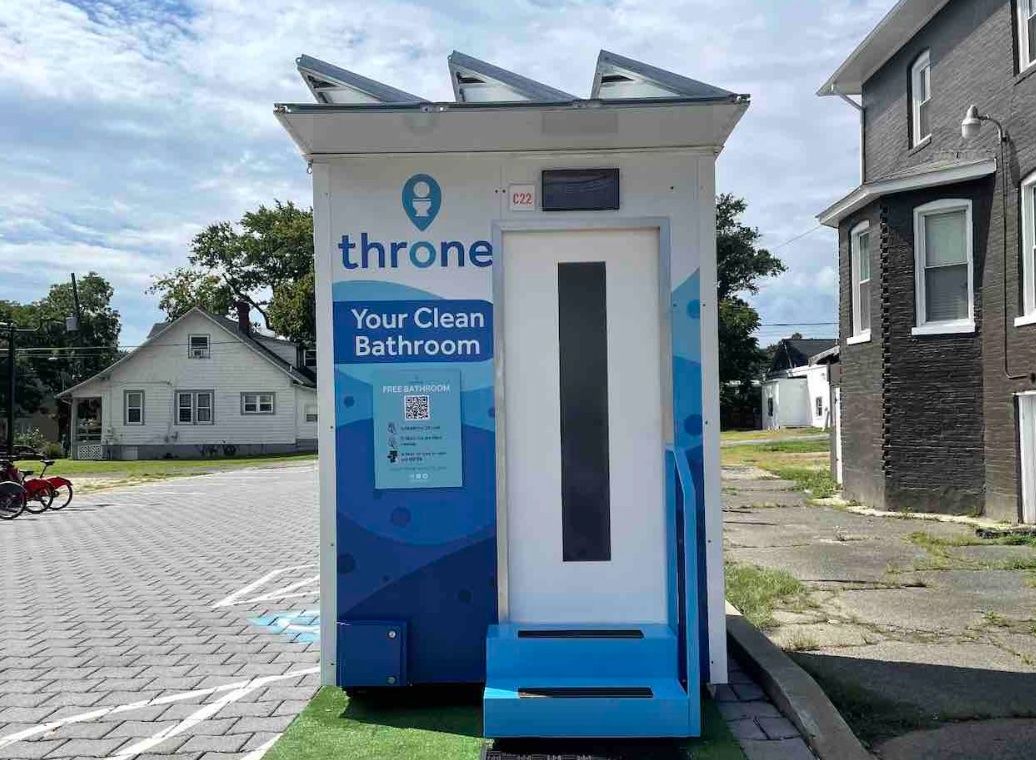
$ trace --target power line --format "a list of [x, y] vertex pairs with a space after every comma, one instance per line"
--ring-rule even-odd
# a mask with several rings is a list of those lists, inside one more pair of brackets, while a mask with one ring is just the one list
[[838, 321], [833, 321], [829, 322], [796, 322], [774, 323], [760, 323], [759, 327], [783, 327], [806, 326], [825, 326], [838, 325]]
[[811, 234], [822, 227], [823, 225], [818, 223], [817, 225], [774, 247], [769, 250], [772, 252], [778, 250]]

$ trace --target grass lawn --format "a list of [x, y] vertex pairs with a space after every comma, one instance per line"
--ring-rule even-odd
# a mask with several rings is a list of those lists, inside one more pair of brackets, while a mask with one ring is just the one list
[[[216, 457], [201, 459], [175, 459], [120, 461], [95, 461], [59, 459], [47, 473], [65, 476], [75, 481], [78, 476], [88, 478], [85, 490], [150, 481], [182, 476], [195, 475], [242, 468], [307, 462], [315, 460], [316, 454], [292, 454], [242, 457]], [[33, 470], [38, 474], [43, 466], [38, 460], [24, 460], [17, 463], [19, 467]]]
[[806, 436], [823, 435], [825, 430], [809, 427], [801, 428], [784, 428], [777, 430], [730, 430], [721, 432], [721, 442], [727, 443], [774, 439], [796, 438]]
[[[265, 756], [265, 760], [329, 760], [336, 758], [359, 760], [477, 760], [485, 743], [481, 736], [481, 690], [470, 690], [412, 688], [374, 697], [350, 700], [342, 690], [332, 687], [322, 688]], [[706, 699], [703, 704], [704, 737], [675, 746], [670, 742], [664, 743], [665, 757], [681, 757], [698, 760], [744, 760], [744, 756], [713, 703]], [[609, 756], [651, 759], [641, 750], [630, 756], [621, 751], [622, 742], [613, 742], [616, 751], [609, 750]], [[566, 745], [565, 754], [579, 754]]]
[[768, 471], [781, 478], [793, 481], [801, 489], [807, 491], [815, 498], [827, 498], [838, 490], [830, 471], [830, 451], [828, 439], [798, 440], [792, 439], [750, 445], [730, 446], [721, 448], [721, 461], [724, 466], [754, 466]]

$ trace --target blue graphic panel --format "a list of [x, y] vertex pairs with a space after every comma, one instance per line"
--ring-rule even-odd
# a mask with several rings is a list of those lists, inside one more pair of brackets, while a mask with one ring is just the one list
[[687, 590], [687, 598], [696, 599], [699, 648], [699, 667], [701, 673], [708, 673], [709, 655], [708, 640], [707, 577], [705, 537], [704, 470], [703, 443], [703, 382], [702, 378], [700, 277], [697, 271], [674, 289], [672, 296], [673, 385], [674, 389], [674, 439], [676, 453], [684, 457], [693, 486], [694, 504], [681, 504], [680, 521], [695, 521], [697, 578], [687, 578], [686, 583], [697, 587]]
[[[488, 625], [496, 621], [495, 540], [495, 438], [492, 349], [492, 304], [480, 300], [451, 301], [409, 286], [385, 282], [358, 281], [334, 283], [338, 582], [337, 623], [398, 621], [405, 626], [405, 675], [408, 683], [481, 681], [484, 677], [484, 636]], [[378, 488], [374, 464], [386, 441], [375, 442], [376, 390], [384, 379], [388, 376], [412, 375], [428, 380], [450, 375], [460, 391], [452, 393], [460, 423], [456, 432], [460, 478], [454, 487]], [[379, 340], [389, 337], [451, 339], [460, 335], [479, 342], [479, 351], [471, 356], [358, 356], [355, 350], [356, 307], [407, 315], [406, 324], [363, 326], [362, 335]], [[429, 319], [434, 308], [439, 323], [423, 328], [412, 321]], [[482, 315], [460, 327], [461, 315]], [[353, 652], [349, 661], [362, 660], [363, 652]], [[339, 677], [355, 685], [348, 673]]]

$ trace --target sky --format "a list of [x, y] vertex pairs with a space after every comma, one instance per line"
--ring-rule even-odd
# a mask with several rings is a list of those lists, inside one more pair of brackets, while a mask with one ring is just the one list
[[815, 337], [836, 335], [837, 269], [835, 232], [816, 228], [815, 214], [859, 183], [858, 124], [856, 111], [837, 98], [818, 98], [814, 92], [890, 8], [895, 0], [601, 0], [442, 0], [438, 2], [324, 0], [77, 0], [4, 1], [0, 12], [0, 299], [34, 300], [71, 273], [95, 270], [111, 280], [123, 322], [122, 345], [138, 345], [161, 314], [147, 288], [154, 277], [186, 262], [191, 238], [211, 222], [238, 219], [244, 211], [279, 198], [310, 206], [311, 190], [303, 159], [271, 113], [274, 103], [312, 101], [294, 66], [296, 55], [309, 54], [432, 100], [453, 100], [445, 60], [453, 48], [581, 96], [588, 96], [597, 53], [602, 48], [753, 97], [751, 106], [718, 161], [717, 190], [746, 198], [746, 220], [787, 264], [787, 273], [764, 282], [751, 301], [762, 315], [761, 345], [797, 331]]

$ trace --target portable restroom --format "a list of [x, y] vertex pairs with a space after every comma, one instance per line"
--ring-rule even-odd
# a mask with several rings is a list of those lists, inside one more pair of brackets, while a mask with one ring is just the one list
[[699, 735], [701, 684], [726, 681], [719, 454], [714, 164], [726, 139], [748, 106], [748, 98], [602, 50], [588, 99], [580, 98], [455, 51], [447, 61], [456, 102], [431, 102], [304, 55], [296, 65], [318, 103], [276, 105], [276, 115], [310, 164], [313, 177], [320, 405], [322, 664], [324, 682], [348, 689], [396, 689], [418, 684], [484, 682], [484, 733], [490, 737], [683, 737]]

